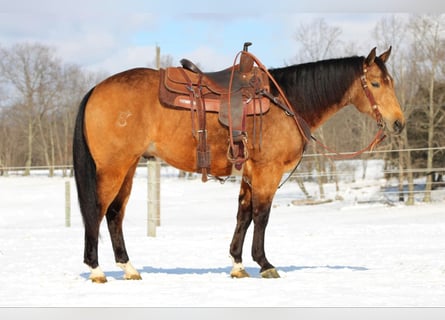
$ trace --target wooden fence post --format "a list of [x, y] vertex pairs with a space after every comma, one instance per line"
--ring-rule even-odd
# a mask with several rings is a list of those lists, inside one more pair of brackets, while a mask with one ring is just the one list
[[151, 159], [147, 161], [147, 227], [147, 236], [152, 237], [156, 237], [156, 227], [160, 225], [160, 162], [155, 159], [151, 160]]
[[70, 185], [70, 181], [66, 180], [68, 181], [65, 181], [65, 227], [70, 227], [71, 225], [71, 199], [70, 194], [71, 196]]

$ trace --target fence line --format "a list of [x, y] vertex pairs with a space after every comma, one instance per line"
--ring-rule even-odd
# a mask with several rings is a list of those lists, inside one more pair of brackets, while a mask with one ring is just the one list
[[[377, 154], [391, 153], [410, 152], [415, 152], [433, 150], [435, 151], [440, 150], [445, 150], [445, 146], [439, 146], [441, 147], [425, 148], [415, 148], [399, 149], [383, 150], [379, 150], [369, 151], [363, 152], [364, 155]], [[53, 166], [34, 166], [30, 167], [31, 170], [44, 171], [44, 170], [65, 171], [73, 171], [73, 165], [55, 165]], [[25, 166], [11, 166], [13, 167], [0, 166], [0, 171], [7, 172], [21, 172], [26, 170], [28, 168]], [[337, 154], [335, 153], [310, 153], [312, 154], [305, 153], [302, 158], [309, 157], [313, 157], [332, 156]], [[355, 153], [356, 152], [340, 152], [339, 155], [343, 155], [347, 156]], [[142, 167], [146, 166], [146, 162], [140, 162], [137, 167]], [[161, 162], [161, 166], [169, 166], [165, 163]], [[355, 159], [349, 159], [352, 160], [360, 160], [359, 157]], [[443, 170], [443, 168], [434, 168], [439, 170]], [[340, 161], [347, 161], [348, 159], [343, 160], [337, 160]], [[361, 159], [362, 160], [371, 160], [369, 159]], [[407, 170], [403, 172], [408, 172]]]
[[[400, 149], [380, 150], [366, 151], [362, 153], [362, 154], [366, 155], [371, 154], [394, 153], [405, 152], [415, 152], [419, 151], [438, 150], [445, 150], [445, 146], [439, 146], [441, 147], [423, 148], [414, 148]], [[310, 157], [329, 156], [333, 156], [338, 155], [335, 153], [315, 153], [311, 154], [304, 154], [303, 157]], [[342, 155], [346, 155], [344, 156], [350, 155], [355, 153], [357, 152], [350, 151], [348, 152], [340, 152], [337, 154]], [[358, 157], [356, 160], [359, 159]]]
[[[424, 194], [425, 180], [426, 175], [434, 173], [445, 176], [445, 167], [441, 166], [429, 169], [425, 168], [414, 168], [410, 169], [393, 167], [384, 169], [384, 159], [378, 157], [363, 159], [357, 158], [356, 159], [334, 160], [338, 167], [334, 173], [330, 171], [329, 164], [322, 172], [315, 170], [312, 165], [308, 170], [304, 160], [300, 167], [290, 178], [287, 184], [292, 183], [296, 186], [295, 193], [296, 197], [303, 192], [307, 197], [309, 193], [305, 188], [304, 184], [308, 184], [313, 195], [318, 192], [316, 186], [319, 182], [319, 178], [324, 178], [323, 184], [327, 186], [331, 193], [326, 193], [327, 198], [334, 198], [338, 190], [337, 182], [353, 182], [365, 180], [375, 189], [372, 195], [373, 199], [357, 199], [357, 202], [376, 202], [393, 203], [398, 201], [409, 193], [417, 197], [417, 201], [422, 201], [419, 197]], [[155, 226], [159, 226], [160, 218], [160, 177], [181, 176], [181, 172], [163, 162], [155, 161], [148, 161], [139, 163], [138, 168], [146, 168], [147, 178], [150, 178], [155, 170], [158, 174], [151, 182], [147, 179], [147, 235], [156, 236]], [[56, 176], [71, 177], [73, 171], [71, 165], [57, 165], [52, 167], [44, 166], [37, 166], [31, 167], [31, 175], [48, 175], [52, 169]], [[69, 182], [65, 182], [65, 189], [66, 204], [65, 209], [65, 225], [70, 227], [70, 210], [71, 204], [70, 196], [71, 192]], [[0, 167], [0, 175], [23, 175], [27, 167]], [[401, 186], [397, 176], [402, 172], [404, 175], [408, 173], [418, 174], [413, 186], [409, 189], [406, 180]], [[412, 148], [399, 150], [378, 150], [370, 152], [364, 154], [378, 154], [400, 152], [428, 151], [428, 148]], [[441, 177], [436, 176], [432, 183], [433, 192], [436, 189], [445, 188], [445, 183]], [[364, 170], [373, 172], [374, 176], [368, 176], [363, 179], [357, 178]], [[323, 157], [323, 154], [305, 154], [305, 158]], [[441, 200], [445, 200], [445, 189], [441, 189], [439, 196]], [[189, 174], [187, 179], [199, 178], [199, 174]], [[150, 162], [157, 163], [158, 168], [150, 168]], [[431, 150], [444, 150], [445, 147], [436, 147]], [[240, 176], [227, 181], [240, 181]], [[350, 155], [349, 151], [341, 154]], [[365, 161], [367, 165], [360, 165]], [[285, 173], [283, 179], [287, 178]], [[359, 184], [357, 188], [363, 187]], [[375, 168], [377, 163], [379, 167]]]

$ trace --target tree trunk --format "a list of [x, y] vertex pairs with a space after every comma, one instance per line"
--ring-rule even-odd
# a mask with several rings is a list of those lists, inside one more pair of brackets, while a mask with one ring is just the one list
[[33, 122], [32, 118], [29, 118], [28, 121], [28, 143], [27, 158], [25, 166], [24, 176], [29, 176], [30, 174], [30, 170], [32, 163], [33, 143]]
[[[408, 150], [404, 152], [400, 150], [400, 159], [404, 159], [404, 165], [406, 170], [406, 174], [408, 187], [408, 192], [407, 196], [406, 205], [414, 205], [415, 203], [414, 192], [414, 180], [412, 164], [411, 155], [411, 151]], [[407, 148], [408, 144], [407, 130], [404, 130], [402, 136], [402, 145]]]
[[[399, 202], [404, 202], [404, 164], [403, 157], [400, 157], [399, 155], [399, 159], [398, 163], [399, 165], [398, 172], [398, 186], [399, 196], [398, 198]], [[399, 154], [401, 153], [400, 151]]]
[[[324, 199], [325, 197], [324, 185], [323, 184], [324, 179], [323, 174], [324, 176], [325, 171], [323, 167], [324, 166], [324, 162], [321, 156], [316, 156], [315, 159], [315, 167], [318, 173], [317, 180], [319, 188], [319, 193], [320, 199]], [[318, 151], [316, 147], [315, 150], [317, 150]]]
[[437, 64], [433, 63], [431, 76], [430, 81], [429, 96], [429, 100], [428, 131], [428, 144], [427, 159], [426, 172], [427, 170], [425, 189], [423, 202], [431, 202], [432, 177], [433, 160], [434, 152], [433, 148], [434, 140], [434, 120], [435, 120], [434, 116], [435, 112], [434, 107], [434, 89], [435, 71], [436, 65]]
[[[42, 142], [42, 151], [45, 161], [47, 167], [50, 168], [51, 166], [50, 161], [50, 157], [48, 151], [48, 147], [47, 140], [44, 133], [42, 123], [42, 116], [38, 116], [40, 117], [37, 117], [38, 122], [37, 126], [39, 130], [40, 135]], [[51, 178], [51, 169], [49, 175]]]
[[50, 161], [49, 176], [52, 177], [54, 176], [55, 166], [55, 144], [54, 135], [53, 122], [51, 121], [50, 120], [49, 125], [50, 151]]

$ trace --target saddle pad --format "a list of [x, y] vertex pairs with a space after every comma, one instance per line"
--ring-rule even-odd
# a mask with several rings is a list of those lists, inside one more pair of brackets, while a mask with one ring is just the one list
[[[188, 85], [187, 80], [184, 78], [183, 71], [187, 74], [188, 77], [191, 81], [193, 86], [196, 87], [198, 82], [199, 82], [200, 74], [195, 73], [183, 68], [179, 67], [172, 67], [165, 69], [161, 69], [164, 74], [163, 81], [161, 81], [167, 89], [173, 92], [182, 94], [187, 95], [190, 93], [186, 86]], [[221, 94], [220, 90], [216, 90], [212, 91], [207, 84], [203, 78], [201, 81], [202, 90], [202, 94], [206, 95], [210, 93]]]

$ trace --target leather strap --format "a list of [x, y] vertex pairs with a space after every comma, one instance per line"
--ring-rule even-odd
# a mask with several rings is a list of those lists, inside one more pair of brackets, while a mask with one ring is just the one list
[[366, 75], [367, 70], [365, 67], [363, 75], [360, 78], [362, 86], [367, 97], [371, 105], [372, 109], [375, 114], [377, 123], [380, 128], [384, 128], [384, 123], [383, 118], [379, 110], [378, 109], [378, 105], [372, 93], [369, 89], [368, 84], [367, 86]]
[[181, 71], [184, 77], [188, 84], [188, 88], [191, 102], [196, 105], [196, 110], [198, 121], [198, 130], [195, 131], [194, 118], [195, 118], [193, 113], [194, 107], [191, 108], [192, 125], [192, 129], [193, 135], [196, 139], [196, 132], [198, 141], [197, 146], [197, 169], [201, 170], [202, 176], [202, 181], [205, 182], [208, 180], [208, 169], [210, 169], [210, 151], [207, 145], [206, 113], [205, 108], [205, 102], [202, 96], [202, 89], [201, 82], [202, 76], [200, 76], [195, 90], [193, 86], [192, 82], [183, 69], [181, 67]]

